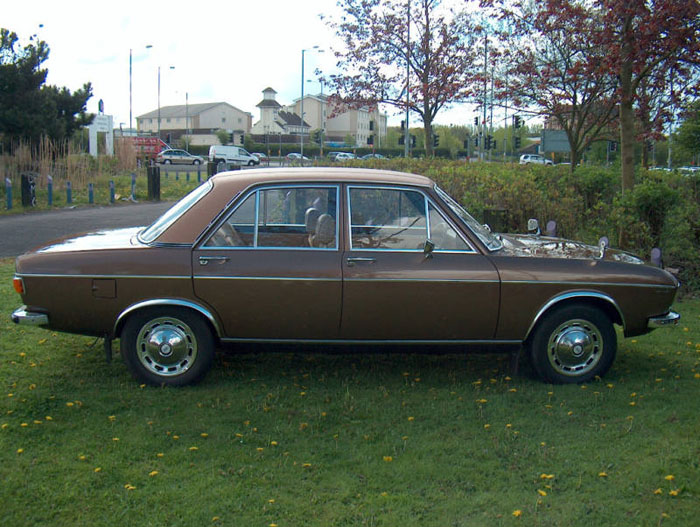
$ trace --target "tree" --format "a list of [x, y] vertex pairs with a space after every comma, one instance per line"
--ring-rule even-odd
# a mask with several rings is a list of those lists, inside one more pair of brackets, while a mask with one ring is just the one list
[[[476, 28], [471, 19], [471, 12], [464, 7], [458, 11], [445, 8], [439, 0], [338, 0], [343, 13], [339, 20], [329, 20], [329, 24], [343, 42], [344, 48], [335, 51], [341, 74], [330, 78], [338, 99], [355, 107], [387, 104], [406, 111], [406, 89], [410, 90], [409, 110], [417, 114], [423, 123], [425, 137], [432, 137], [432, 123], [440, 111], [448, 105], [466, 100], [476, 78], [475, 67], [475, 46]], [[432, 141], [425, 141], [425, 151], [428, 156], [432, 155]], [[409, 11], [410, 15], [410, 42], [409, 37]]]
[[690, 154], [695, 164], [697, 164], [700, 153], [700, 100], [696, 100], [684, 113], [684, 119], [677, 132], [673, 141]]
[[617, 82], [615, 77], [602, 65], [603, 51], [595, 45], [592, 36], [600, 31], [600, 21], [597, 13], [589, 9], [581, 2], [565, 0], [549, 0], [542, 2], [484, 2], [489, 6], [496, 5], [507, 29], [500, 32], [501, 48], [497, 53], [505, 65], [500, 71], [497, 83], [499, 99], [510, 101], [519, 112], [541, 117], [566, 132], [571, 152], [571, 171], [575, 169], [584, 151], [593, 143], [611, 134], [609, 128], [617, 114], [616, 102], [613, 96]]
[[636, 137], [635, 108], [639, 103], [644, 92], [643, 88], [672, 93], [672, 102], [682, 97], [684, 90], [677, 90], [695, 73], [700, 62], [700, 4], [695, 0], [596, 0], [595, 7], [601, 15], [602, 31], [597, 34], [594, 42], [605, 54], [604, 66], [620, 80], [615, 95], [619, 105], [622, 182], [622, 192], [631, 190], [634, 185], [634, 149]]
[[43, 41], [31, 38], [29, 44], [20, 48], [17, 34], [6, 29], [0, 29], [0, 133], [6, 143], [16, 139], [25, 139], [36, 143], [43, 135], [55, 140], [61, 140], [69, 137], [79, 128], [91, 122], [93, 117], [85, 112], [87, 100], [93, 95], [90, 83], [84, 84], [83, 88], [73, 93], [65, 87], [45, 86], [47, 70], [41, 68], [49, 55], [49, 46]]

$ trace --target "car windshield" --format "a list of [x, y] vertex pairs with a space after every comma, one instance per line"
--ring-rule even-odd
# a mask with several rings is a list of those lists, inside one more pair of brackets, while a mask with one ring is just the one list
[[173, 223], [187, 210], [212, 189], [212, 183], [208, 181], [193, 190], [169, 209], [149, 227], [139, 233], [138, 238], [142, 243], [150, 243], [155, 240]]
[[489, 250], [494, 251], [501, 249], [503, 246], [502, 242], [492, 233], [475, 219], [460, 205], [444, 191], [436, 185], [435, 189], [437, 193], [450, 208], [482, 242]]

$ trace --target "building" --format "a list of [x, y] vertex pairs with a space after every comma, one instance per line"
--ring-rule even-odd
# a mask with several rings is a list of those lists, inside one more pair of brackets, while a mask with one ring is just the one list
[[307, 138], [312, 130], [324, 130], [324, 142], [342, 144], [349, 142], [352, 146], [363, 146], [372, 145], [379, 147], [385, 141], [387, 130], [387, 116], [376, 109], [363, 108], [357, 109], [340, 106], [324, 94], [304, 96], [304, 122], [300, 120], [301, 110], [301, 99], [298, 99], [292, 104], [284, 108], [275, 98], [277, 91], [268, 87], [263, 92], [263, 100], [256, 105], [260, 110], [260, 120], [253, 125], [251, 133], [260, 137], [267, 135], [298, 136], [302, 134]]
[[276, 101], [275, 95], [278, 93], [273, 89], [269, 87], [263, 90], [263, 100], [256, 105], [260, 110], [260, 120], [253, 125], [251, 132], [257, 135], [303, 135], [308, 136], [311, 129], [310, 125], [306, 122], [302, 121], [298, 113], [284, 109], [280, 103]]
[[[240, 143], [240, 135], [250, 133], [252, 125], [252, 115], [224, 102], [209, 103], [169, 106], [164, 107], [136, 117], [138, 133], [148, 133], [157, 134], [160, 128], [160, 138], [169, 144], [178, 141], [186, 134], [189, 138], [189, 144], [200, 145], [208, 145], [219, 144], [219, 140], [216, 135], [217, 130], [223, 130], [233, 135], [235, 144]], [[160, 113], [160, 127], [158, 123]]]

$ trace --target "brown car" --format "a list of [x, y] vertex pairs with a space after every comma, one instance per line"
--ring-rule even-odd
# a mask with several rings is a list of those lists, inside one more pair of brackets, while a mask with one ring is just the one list
[[654, 328], [678, 323], [679, 315], [669, 310], [680, 283], [669, 273], [624, 252], [545, 236], [493, 234], [428, 178], [396, 172], [342, 168], [264, 169], [216, 175], [191, 192], [149, 227], [95, 232], [66, 239], [17, 258], [15, 285], [25, 304], [12, 315], [14, 322], [45, 326], [49, 329], [104, 337], [108, 353], [112, 339], [121, 338], [121, 352], [129, 369], [141, 381], [153, 384], [184, 385], [201, 379], [210, 367], [218, 342], [286, 342], [499, 345], [516, 348], [524, 344], [540, 377], [551, 383], [585, 382], [606, 372], [614, 360], [617, 346], [614, 324], [621, 326], [626, 337], [643, 334]]

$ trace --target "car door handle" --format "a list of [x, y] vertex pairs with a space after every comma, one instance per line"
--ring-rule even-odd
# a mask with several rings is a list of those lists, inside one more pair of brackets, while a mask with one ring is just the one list
[[377, 258], [371, 257], [348, 257], [347, 260], [348, 266], [353, 266], [357, 263], [364, 263], [371, 264], [375, 262]]
[[208, 265], [209, 261], [214, 261], [218, 262], [222, 264], [230, 259], [228, 257], [220, 256], [200, 256], [199, 259], [199, 263], [203, 266]]

